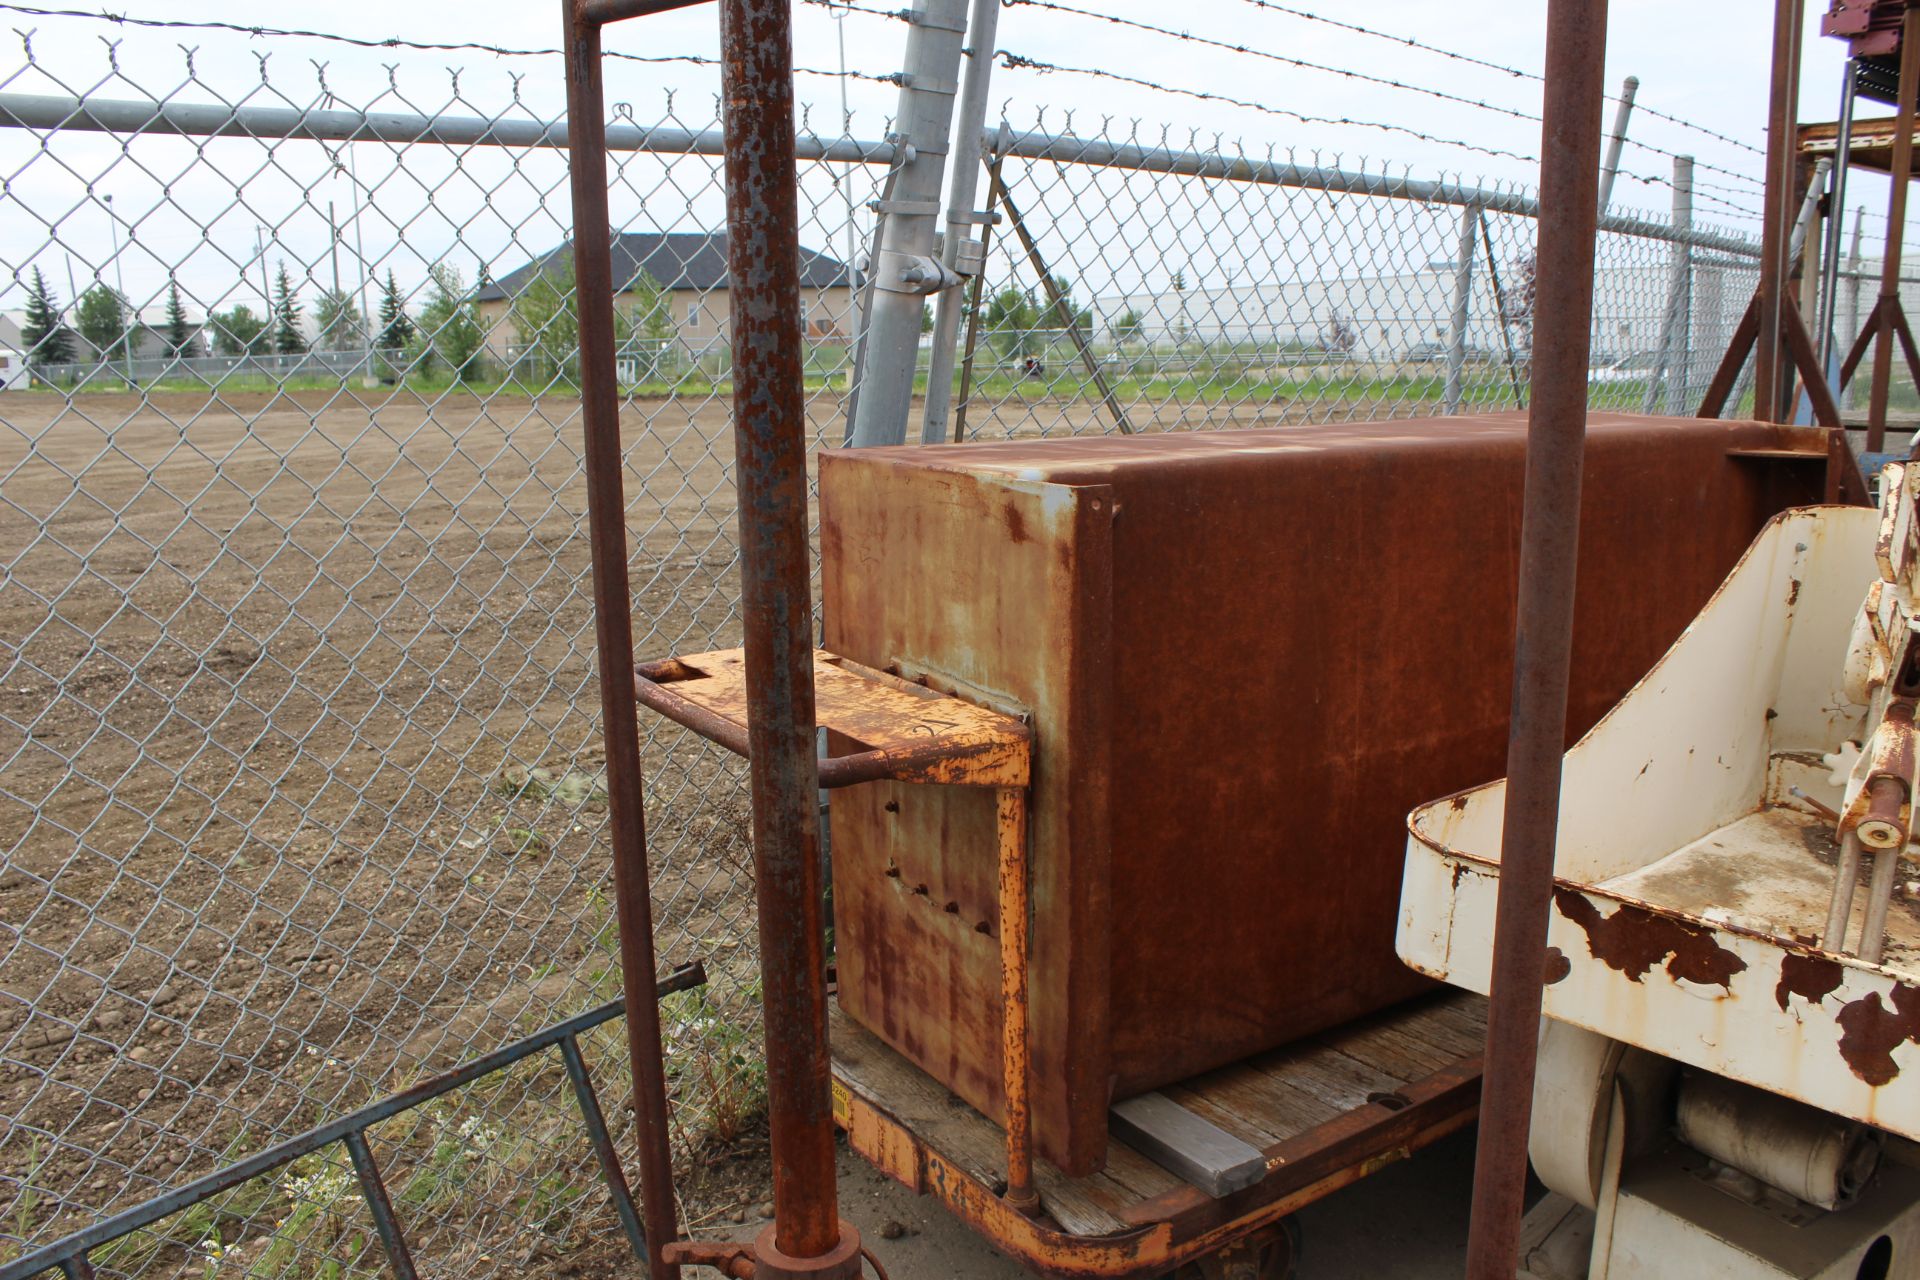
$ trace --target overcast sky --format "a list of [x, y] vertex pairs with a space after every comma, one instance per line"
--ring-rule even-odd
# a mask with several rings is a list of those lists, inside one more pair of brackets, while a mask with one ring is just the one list
[[[1243, 100], [1246, 107], [1068, 71], [995, 70], [996, 114], [1023, 128], [1042, 118], [1055, 131], [1134, 130], [1180, 143], [1273, 148], [1362, 168], [1533, 184], [1542, 82], [1244, 0], [1076, 0], [1083, 7], [1258, 50], [1269, 57], [1231, 52], [1032, 4], [1014, 4], [1001, 12], [1000, 48], [1033, 59]], [[30, 68], [20, 53], [0, 53], [0, 92], [94, 92], [112, 98], [244, 96], [258, 103], [316, 103], [321, 72], [342, 105], [478, 114], [500, 110], [515, 88], [532, 116], [559, 116], [562, 93], [557, 59], [362, 49], [315, 40], [124, 28], [106, 22], [28, 15], [0, 6], [11, 27], [33, 33]], [[1612, 93], [1627, 74], [1639, 77], [1641, 106], [1698, 124], [1698, 130], [1641, 111], [1631, 129], [1616, 206], [1666, 211], [1671, 199], [1665, 184], [1676, 151], [1699, 160], [1697, 219], [1752, 233], [1764, 134], [1771, 6], [1752, 0], [1677, 5], [1668, 0], [1614, 0], [1605, 76]], [[324, 5], [263, 5], [254, 0], [120, 0], [115, 9], [134, 17], [310, 27], [370, 40], [475, 41], [523, 49], [555, 45], [557, 3], [336, 0]], [[86, 188], [121, 191], [119, 209], [161, 209], [170, 163], [199, 184], [208, 166], [177, 157], [117, 163], [108, 138], [62, 138], [53, 163], [37, 155], [38, 139], [0, 132], [0, 160], [20, 208], [0, 212], [0, 252], [10, 273], [38, 259], [21, 245], [48, 222], [84, 219]], [[1531, 74], [1543, 65], [1545, 3], [1504, 0], [1374, 0], [1364, 5], [1302, 0], [1290, 5]], [[829, 73], [844, 67], [870, 76], [898, 70], [907, 29], [898, 20], [797, 5], [796, 64]], [[718, 71], [709, 65], [609, 63], [609, 97], [648, 122], [669, 112], [693, 128], [710, 125]], [[838, 133], [843, 93], [858, 137], [879, 137], [899, 98], [896, 87], [856, 76], [800, 74], [797, 89], [818, 132]], [[718, 42], [711, 5], [615, 26], [608, 48], [647, 56], [714, 54]], [[1805, 120], [1833, 118], [1845, 46], [1817, 35], [1819, 3], [1810, 5], [1800, 113]], [[289, 151], [254, 184], [255, 163], [210, 149], [214, 165], [254, 205], [286, 170], [296, 188], [314, 181]], [[127, 253], [120, 266], [157, 281], [193, 252], [158, 213], [143, 223], [150, 262]], [[564, 191], [532, 194], [501, 233], [533, 243], [561, 228]], [[278, 234], [310, 270], [326, 248], [324, 207], [318, 215], [286, 221]], [[255, 219], [236, 216], [210, 238], [222, 261], [245, 267]], [[440, 181], [421, 163], [388, 165], [423, 201]], [[1847, 202], [1884, 206], [1885, 182], [1860, 179]], [[388, 240], [430, 242], [423, 225], [388, 225]], [[362, 185], [382, 181], [379, 156], [363, 159]], [[1342, 69], [1417, 87], [1403, 90], [1338, 73]], [[100, 255], [76, 244], [83, 278]], [[116, 77], [102, 37], [121, 39]], [[185, 46], [194, 50], [197, 85], [187, 85]], [[261, 89], [256, 56], [268, 55], [267, 88]], [[524, 226], [535, 205], [552, 226]], [[1282, 58], [1326, 65], [1332, 72], [1286, 64]], [[1423, 89], [1489, 104], [1486, 110]], [[461, 238], [485, 241], [477, 226]]]

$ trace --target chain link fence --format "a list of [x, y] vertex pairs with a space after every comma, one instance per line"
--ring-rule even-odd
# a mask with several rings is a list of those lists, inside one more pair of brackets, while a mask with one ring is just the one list
[[[0, 339], [0, 781], [0, 1259], [617, 994], [569, 291], [566, 173], [553, 64], [540, 87], [496, 66], [456, 75], [401, 53], [378, 81], [296, 57], [147, 56], [135, 76], [124, 43], [50, 58], [28, 43], [0, 65], [0, 311], [20, 332]], [[1044, 117], [994, 151], [1006, 187], [974, 316], [965, 437], [1211, 428], [1507, 408], [1524, 399], [1534, 237], [1524, 192], [1351, 176], [1195, 141], [1048, 133]], [[629, 530], [642, 655], [727, 646], [739, 636], [718, 125], [712, 102], [680, 96], [656, 114], [620, 107], [612, 126]], [[750, 853], [739, 763], [657, 722], [645, 745], [657, 940], [663, 964], [703, 958], [711, 983], [666, 1004], [670, 1076], [694, 1223], [732, 1213], [738, 1197], [703, 1201], [700, 1152], [748, 1133], [760, 1100]], [[514, 1069], [384, 1125], [375, 1135], [421, 1265], [482, 1277], [618, 1238], [558, 1063]], [[1671, 409], [1695, 401], [1756, 279], [1748, 246], [1646, 219], [1602, 236], [1595, 402]], [[102, 1271], [132, 1276], [227, 1269], [265, 1277], [371, 1272], [380, 1258], [344, 1163], [317, 1155], [93, 1256]], [[893, 147], [847, 125], [802, 137], [801, 194], [810, 423], [821, 447], [843, 439], [864, 256]], [[587, 1046], [610, 1104], [626, 1095], [618, 1035]]]

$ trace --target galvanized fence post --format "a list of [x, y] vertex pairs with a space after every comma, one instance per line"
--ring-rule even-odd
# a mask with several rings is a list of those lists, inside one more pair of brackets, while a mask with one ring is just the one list
[[[922, 432], [923, 443], [941, 443], [948, 439], [959, 328], [970, 301], [978, 299], [978, 290], [972, 286], [984, 274], [987, 233], [994, 215], [976, 211], [989, 86], [996, 43], [1000, 0], [974, 0], [967, 51], [968, 58], [960, 100], [941, 260], [959, 279], [940, 293], [936, 304]], [[982, 227], [981, 239], [973, 239], [974, 227]]]
[[[1693, 249], [1685, 239], [1674, 243], [1675, 276], [1673, 304], [1674, 325], [1671, 346], [1666, 348], [1669, 382], [1665, 411], [1674, 415], [1684, 414], [1690, 394], [1693, 346], [1692, 335]], [[1693, 226], [1693, 191], [1694, 159], [1689, 156], [1679, 156], [1674, 163], [1673, 215], [1675, 230], [1690, 233]]]
[[1612, 190], [1618, 173], [1622, 150], [1630, 121], [1639, 84], [1637, 77], [1629, 76], [1624, 80], [1600, 178], [1596, 210], [1604, 218], [1610, 205]]
[[1856, 61], [1850, 57], [1844, 66], [1826, 228], [1819, 274], [1820, 287], [1815, 334], [1816, 347], [1823, 370], [1831, 367], [1836, 351], [1835, 319], [1837, 311], [1841, 244], [1844, 228], [1843, 210], [1849, 169], [1854, 110], [1856, 103]]
[[[1850, 342], [1861, 329], [1860, 302], [1863, 263], [1861, 251], [1865, 210], [1863, 206], [1857, 208], [1850, 241], [1845, 292], [1846, 322], [1845, 332]], [[1843, 409], [1850, 411], [1855, 407], [1853, 382], [1848, 379], [1840, 388], [1840, 398]]]
[[1462, 207], [1461, 214], [1443, 402], [1443, 412], [1449, 416], [1460, 412], [1471, 310], [1471, 296], [1478, 239], [1477, 232], [1482, 212], [1478, 205], [1469, 204]]
[[[1657, 358], [1647, 382], [1641, 411], [1651, 414], [1664, 398], [1667, 414], [1679, 414], [1688, 392], [1689, 341], [1691, 278], [1691, 248], [1681, 239], [1672, 244], [1672, 273], [1657, 348]], [[1676, 231], [1691, 229], [1693, 157], [1676, 155], [1673, 164], [1673, 224]]]
[[897, 126], [907, 151], [889, 193], [881, 201], [878, 239], [867, 272], [872, 301], [863, 318], [861, 367], [854, 371], [860, 385], [849, 441], [855, 447], [903, 444], [916, 376], [922, 311], [927, 299], [958, 279], [934, 254], [944, 168], [948, 153], [966, 21], [966, 0], [920, 0], [911, 11]]

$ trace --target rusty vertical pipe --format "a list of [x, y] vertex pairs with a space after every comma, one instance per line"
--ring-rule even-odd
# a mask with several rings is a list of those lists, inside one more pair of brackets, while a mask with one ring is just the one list
[[673, 1187], [645, 834], [614, 342], [614, 309], [599, 27], [579, 20], [572, 0], [562, 0], [577, 298], [585, 472], [618, 930], [640, 1161], [640, 1180], [650, 1276], [655, 1280], [678, 1278], [680, 1267], [663, 1261], [660, 1251], [678, 1235]]
[[1535, 338], [1524, 495], [1504, 837], [1468, 1257], [1470, 1280], [1513, 1280], [1524, 1190], [1565, 732], [1590, 344], [1607, 9], [1605, 0], [1551, 0], [1548, 9]]
[[1889, 225], [1884, 253], [1879, 305], [1873, 314], [1877, 326], [1870, 392], [1867, 452], [1878, 452], [1883, 448], [1892, 370], [1895, 308], [1899, 306], [1899, 282], [1908, 191], [1912, 175], [1916, 93], [1920, 93], [1920, 7], [1910, 1], [1904, 16], [1898, 85], [1899, 98], [1891, 160], [1891, 183], [1888, 212]]
[[1028, 1028], [1030, 897], [1027, 840], [1027, 789], [1006, 787], [996, 791], [1000, 948], [1003, 1005], [1002, 1070], [1008, 1167], [1005, 1199], [1014, 1209], [1027, 1214], [1039, 1207], [1033, 1180], [1030, 1099], [1030, 1056]]
[[735, 431], [752, 812], [764, 1000], [776, 1248], [791, 1259], [821, 1258], [840, 1244], [830, 1103], [815, 734], [796, 170], [789, 0], [719, 0]]
[[1797, 107], [1797, 68], [1802, 0], [1776, 0], [1774, 22], [1763, 205], [1762, 249], [1759, 290], [1759, 330], [1755, 348], [1755, 419], [1770, 422], [1780, 421], [1787, 407], [1782, 403], [1784, 308], [1791, 305], [1786, 284], [1789, 239], [1794, 215], [1795, 131]]

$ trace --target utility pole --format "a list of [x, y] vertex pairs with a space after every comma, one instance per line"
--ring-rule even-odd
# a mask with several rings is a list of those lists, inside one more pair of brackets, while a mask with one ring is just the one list
[[126, 375], [129, 386], [133, 386], [132, 351], [130, 333], [132, 324], [137, 322], [137, 313], [133, 312], [125, 290], [118, 232], [118, 220], [114, 215], [112, 194], [106, 194], [103, 198], [109, 220], [113, 251], [117, 307], [125, 308], [127, 313], [122, 318], [120, 340], [123, 358], [126, 362]]
[[340, 339], [339, 328], [346, 319], [344, 301], [341, 292], [339, 261], [339, 240], [335, 218], [334, 202], [329, 199], [328, 206], [329, 238], [333, 295], [331, 304], [337, 311], [331, 323], [335, 331], [332, 335], [322, 334], [320, 340], [329, 347], [337, 350]]
[[256, 251], [262, 274], [262, 291], [264, 310], [269, 317], [272, 313], [273, 303], [265, 254], [265, 227], [256, 223]]

